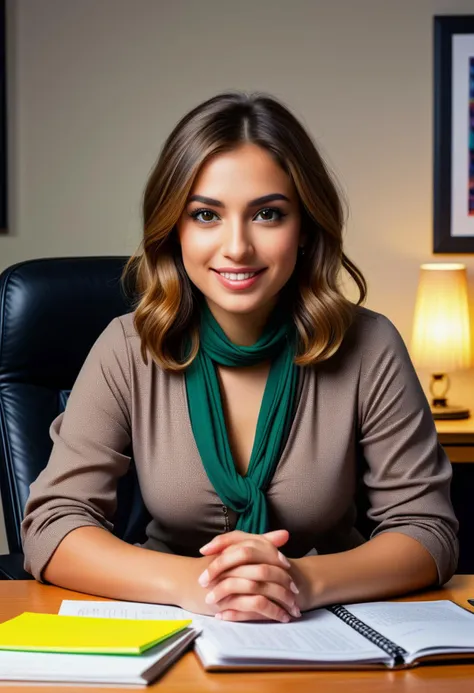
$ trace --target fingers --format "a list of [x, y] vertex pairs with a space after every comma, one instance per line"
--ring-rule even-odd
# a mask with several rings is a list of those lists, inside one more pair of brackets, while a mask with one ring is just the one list
[[[224, 610], [229, 603], [233, 599], [246, 595], [251, 595], [256, 598], [261, 596], [267, 599], [263, 602], [266, 609], [270, 606], [266, 603], [269, 601], [282, 608], [274, 613], [280, 613], [282, 609], [293, 616], [298, 617], [301, 615], [295, 600], [295, 593], [279, 584], [270, 582], [269, 583], [261, 582], [240, 577], [230, 577], [220, 581], [208, 594], [205, 599], [206, 603], [211, 604], [216, 604], [219, 610]], [[258, 606], [248, 610], [251, 610], [262, 613]], [[266, 611], [262, 614], [268, 616]], [[275, 618], [272, 614], [271, 618]]]
[[274, 583], [278, 584], [294, 594], [298, 594], [299, 590], [294, 582], [290, 573], [285, 569], [281, 567], [264, 564], [257, 565], [253, 564], [242, 565], [224, 572], [220, 574], [219, 579], [208, 584], [208, 589], [214, 590], [215, 586], [221, 582], [229, 578], [244, 578], [248, 580], [252, 580], [257, 582]]
[[207, 544], [200, 548], [200, 552], [204, 555], [210, 555], [217, 554], [221, 552], [232, 545], [239, 543], [250, 538], [263, 538], [277, 547], [283, 546], [289, 540], [289, 534], [287, 530], [277, 530], [260, 535], [255, 535], [237, 530], [220, 535], [216, 537]]
[[225, 609], [227, 610], [215, 614], [215, 618], [222, 620], [229, 621], [239, 622], [246, 621], [268, 621], [269, 619], [265, 617], [258, 613], [252, 612], [245, 612], [239, 611], [235, 609]]
[[277, 621], [284, 623], [288, 623], [291, 618], [287, 610], [280, 605], [265, 596], [261, 594], [251, 595], [237, 595], [233, 594], [223, 599], [219, 604], [219, 613], [224, 614], [230, 610], [240, 612], [238, 620], [245, 620], [240, 617], [248, 613], [257, 615], [257, 618], [262, 619]]
[[211, 541], [200, 548], [200, 553], [204, 555], [211, 555], [219, 553], [230, 546], [239, 542], [250, 536], [248, 533], [237, 530], [214, 537]]
[[266, 542], [266, 546], [259, 543], [248, 545], [241, 543], [235, 547], [231, 547], [216, 557], [198, 579], [198, 582], [204, 587], [217, 578], [224, 572], [242, 564], [266, 564], [280, 567], [290, 568], [291, 564], [286, 557], [268, 542]]
[[288, 531], [284, 529], [276, 530], [262, 534], [261, 536], [269, 541], [276, 547], [282, 546], [286, 544], [290, 536]]
[[227, 621], [243, 621], [268, 620], [263, 617], [259, 614], [252, 612], [243, 612], [236, 610], [228, 609], [226, 610], [215, 614], [215, 618]]

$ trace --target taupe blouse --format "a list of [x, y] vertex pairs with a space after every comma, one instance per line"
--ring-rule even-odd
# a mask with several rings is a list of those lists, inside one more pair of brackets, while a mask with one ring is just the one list
[[[451, 465], [438, 441], [430, 410], [400, 335], [387, 317], [359, 307], [356, 318], [336, 355], [319, 365], [300, 369], [298, 400], [291, 430], [267, 493], [271, 527], [289, 529], [291, 539], [283, 550], [290, 557], [300, 557], [314, 549], [320, 553], [339, 552], [356, 546], [365, 541], [354, 526], [356, 518], [355, 491], [362, 482], [369, 505], [368, 517], [377, 524], [373, 535], [388, 531], [406, 534], [417, 540], [434, 556], [440, 584], [452, 577], [457, 561], [457, 523], [450, 501]], [[200, 547], [216, 535], [236, 528], [236, 514], [222, 503], [208, 479], [193, 437], [188, 411], [184, 375], [167, 373], [151, 360], [145, 366], [140, 354], [140, 340], [133, 324], [133, 313], [113, 320], [94, 344], [77, 378], [64, 413], [53, 421], [50, 432], [54, 445], [48, 465], [32, 485], [22, 526], [25, 566], [38, 580], [57, 546], [70, 531], [82, 526], [97, 526], [111, 530], [116, 503], [116, 482], [126, 471], [130, 461], [124, 452], [131, 442], [144, 502], [153, 518], [147, 528], [146, 548], [195, 557]]]

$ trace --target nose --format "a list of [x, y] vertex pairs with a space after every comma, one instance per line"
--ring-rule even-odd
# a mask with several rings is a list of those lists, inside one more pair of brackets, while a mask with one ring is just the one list
[[236, 262], [240, 261], [244, 258], [252, 255], [254, 251], [251, 235], [247, 225], [246, 221], [240, 218], [231, 219], [226, 225], [223, 232], [222, 249], [223, 256], [227, 257]]

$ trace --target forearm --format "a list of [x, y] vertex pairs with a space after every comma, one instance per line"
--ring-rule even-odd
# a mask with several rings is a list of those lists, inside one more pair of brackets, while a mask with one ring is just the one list
[[53, 584], [82, 592], [115, 599], [170, 604], [181, 604], [180, 593], [186, 588], [182, 583], [183, 577], [189, 574], [189, 563], [202, 560], [156, 552], [128, 544], [103, 529], [95, 527], [80, 527], [67, 535], [61, 542], [43, 572], [44, 579]]
[[369, 601], [397, 596], [431, 585], [437, 581], [437, 571], [435, 563], [431, 555], [418, 541], [400, 533], [391, 532], [382, 534], [352, 550], [335, 554], [316, 556], [310, 556], [292, 560], [292, 573], [298, 586], [302, 589], [303, 608], [310, 609], [329, 604], [345, 602]]

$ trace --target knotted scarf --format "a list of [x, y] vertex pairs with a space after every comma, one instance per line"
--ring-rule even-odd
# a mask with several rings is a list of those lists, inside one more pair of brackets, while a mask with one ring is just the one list
[[[251, 346], [239, 346], [230, 341], [205, 303], [202, 309], [200, 331], [200, 348], [197, 356], [185, 372], [185, 378], [190, 418], [195, 441], [207, 475], [222, 502], [239, 514], [236, 528], [249, 533], [261, 534], [269, 530], [268, 514], [265, 493], [274, 473], [290, 428], [296, 394], [298, 367], [294, 365], [296, 334], [294, 326], [288, 321], [281, 318], [281, 311], [274, 310], [259, 341]], [[215, 364], [237, 367], [249, 366], [271, 359], [271, 365], [258, 417], [255, 436], [247, 472], [244, 477], [238, 473], [232, 455], [225, 422], [223, 407]]]

